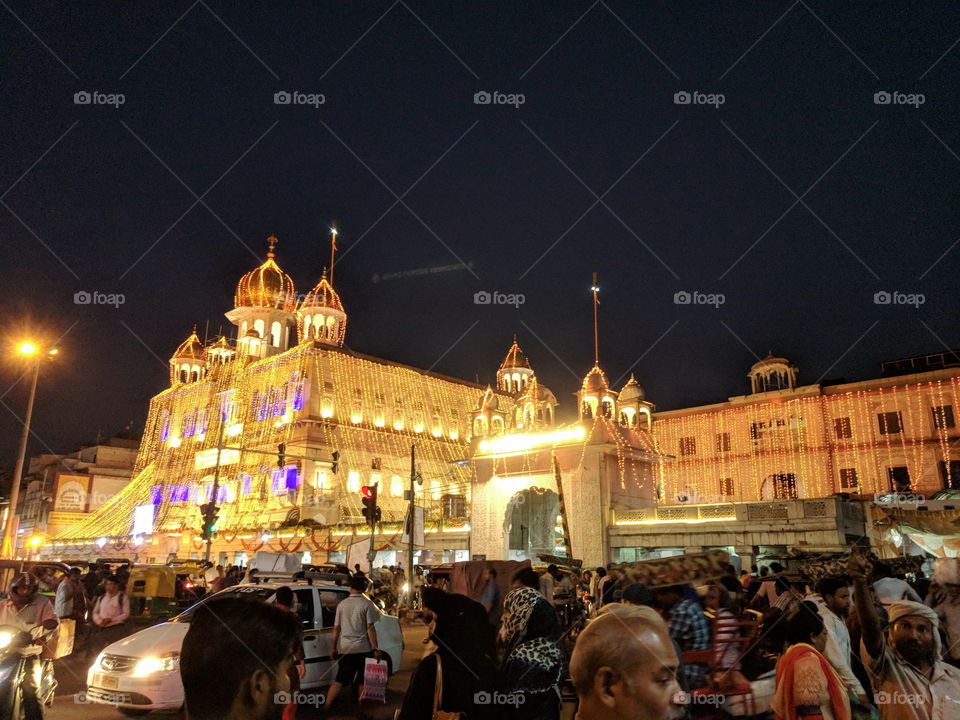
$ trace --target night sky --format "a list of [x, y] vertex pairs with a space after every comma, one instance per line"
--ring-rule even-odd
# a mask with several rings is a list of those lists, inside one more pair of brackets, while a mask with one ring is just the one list
[[[506, 2], [142, 3], [49, 3], [11, 1], [0, 9], [2, 119], [0, 138], [0, 338], [7, 348], [32, 330], [56, 341], [62, 355], [42, 371], [29, 453], [72, 450], [77, 442], [144, 423], [149, 398], [167, 385], [167, 358], [192, 329], [226, 332], [236, 281], [263, 260], [268, 235], [278, 235], [277, 261], [306, 293], [329, 262], [329, 223], [340, 229], [335, 282], [349, 316], [346, 344], [352, 349], [460, 377], [490, 383], [515, 331], [539, 376], [571, 413], [573, 392], [593, 362], [590, 272], [600, 273], [601, 363], [618, 389], [631, 369], [659, 410], [716, 401], [746, 391], [748, 366], [771, 350], [799, 364], [801, 383], [878, 376], [878, 361], [959, 346], [956, 272], [960, 266], [959, 5], [940, 3], [756, 3]], [[27, 391], [15, 359], [5, 352], [0, 363], [0, 468], [12, 466]], [[74, 304], [77, 291], [124, 294], [120, 307]], [[474, 304], [477, 291], [523, 294], [522, 306]], [[275, 92], [324, 94], [323, 105], [274, 104]], [[679, 291], [724, 295], [722, 306], [674, 303]], [[879, 291], [924, 295], [922, 306], [874, 303]], [[75, 92], [123, 94], [123, 105], [74, 103]], [[523, 105], [474, 103], [480, 91], [523, 95]], [[683, 92], [724, 96], [720, 105], [674, 102]], [[875, 92], [896, 93], [889, 104], [875, 103]]]

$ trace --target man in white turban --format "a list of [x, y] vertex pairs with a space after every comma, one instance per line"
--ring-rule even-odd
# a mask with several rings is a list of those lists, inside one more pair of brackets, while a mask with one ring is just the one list
[[879, 617], [869, 595], [868, 585], [869, 563], [860, 555], [852, 554], [847, 568], [854, 581], [855, 600], [862, 628], [861, 655], [876, 692], [875, 698], [882, 720], [953, 720], [960, 717], [960, 671], [943, 661], [937, 614], [923, 603], [903, 600], [888, 605], [889, 625], [884, 635]]

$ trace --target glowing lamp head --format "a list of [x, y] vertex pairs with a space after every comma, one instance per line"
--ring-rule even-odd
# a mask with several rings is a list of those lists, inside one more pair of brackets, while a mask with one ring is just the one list
[[59, 351], [57, 348], [52, 348], [52, 349], [48, 351], [48, 355], [53, 356], [57, 355]]
[[42, 538], [39, 536], [33, 536], [28, 540], [28, 544], [34, 548], [39, 547], [42, 543]]
[[374, 488], [371, 486], [361, 486], [361, 492], [362, 496], [366, 499], [371, 499], [374, 495]]
[[34, 343], [27, 341], [20, 344], [17, 349], [20, 354], [26, 356], [32, 356], [36, 354], [38, 349]]

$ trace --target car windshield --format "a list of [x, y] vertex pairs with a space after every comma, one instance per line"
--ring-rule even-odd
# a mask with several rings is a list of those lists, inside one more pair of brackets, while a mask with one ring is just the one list
[[255, 598], [264, 601], [269, 601], [275, 594], [275, 589], [258, 586], [247, 585], [245, 586], [235, 586], [207, 596], [178, 615], [171, 619], [171, 622], [190, 622], [196, 609], [215, 598], [222, 598], [230, 596], [242, 596]]

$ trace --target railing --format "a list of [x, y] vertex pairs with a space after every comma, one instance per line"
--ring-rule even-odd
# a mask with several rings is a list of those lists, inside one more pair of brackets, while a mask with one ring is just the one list
[[862, 522], [862, 511], [856, 504], [848, 503], [835, 498], [780, 500], [765, 502], [736, 503], [732, 502], [697, 505], [665, 505], [641, 508], [615, 510], [615, 525], [720, 522], [751, 522], [774, 523], [790, 521], [820, 520], [851, 523]]

